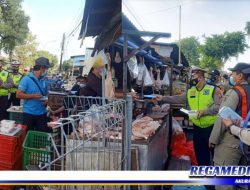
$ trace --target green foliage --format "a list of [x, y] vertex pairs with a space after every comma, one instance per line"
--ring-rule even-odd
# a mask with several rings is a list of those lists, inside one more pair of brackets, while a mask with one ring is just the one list
[[200, 57], [198, 49], [199, 49], [200, 45], [200, 44], [197, 38], [193, 36], [191, 37], [182, 39], [181, 42], [181, 50], [185, 56], [190, 65], [194, 65], [198, 66], [199, 64], [199, 57]]
[[49, 59], [52, 66], [52, 69], [58, 65], [58, 60], [56, 56], [47, 51], [41, 50], [39, 51], [37, 50], [38, 44], [36, 41], [36, 36], [32, 35], [33, 34], [28, 34], [28, 36], [23, 45], [17, 46], [14, 50], [14, 55], [20, 62], [20, 63], [24, 65], [24, 66], [33, 67], [35, 60], [36, 59], [41, 56], [43, 56]]
[[70, 60], [65, 60], [62, 65], [62, 71], [66, 73], [72, 70], [73, 66], [73, 62], [72, 59], [68, 59]]
[[250, 37], [250, 21], [246, 22], [245, 30], [247, 35]]
[[22, 64], [25, 66], [32, 67], [34, 64], [35, 59], [38, 57], [37, 54], [37, 49], [38, 43], [36, 41], [36, 36], [35, 36], [30, 33], [29, 33], [23, 45], [17, 46], [14, 51], [14, 54], [15, 56], [20, 62]]
[[43, 56], [49, 59], [50, 63], [51, 63], [51, 67], [52, 69], [56, 66], [58, 65], [58, 60], [56, 56], [56, 55], [51, 54], [50, 52], [42, 50], [38, 51], [37, 52], [37, 58]]
[[209, 68], [213, 69], [217, 68], [220, 69], [230, 57], [237, 57], [239, 54], [244, 52], [248, 47], [246, 41], [245, 36], [243, 32], [226, 32], [223, 34], [218, 35], [216, 34], [205, 38], [205, 44], [200, 46], [200, 50], [199, 48], [201, 59], [201, 65]]
[[0, 0], [0, 50], [2, 50], [9, 54], [11, 59], [11, 57], [14, 49], [17, 45], [20, 45], [24, 43], [26, 38], [29, 31], [28, 25], [29, 19], [29, 17], [25, 15], [24, 11], [22, 9], [21, 4], [22, 0]]

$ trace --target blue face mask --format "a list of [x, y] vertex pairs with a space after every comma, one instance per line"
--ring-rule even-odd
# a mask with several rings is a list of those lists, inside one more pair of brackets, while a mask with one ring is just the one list
[[107, 73], [107, 69], [105, 68], [106, 67], [102, 68], [102, 76], [106, 77]]
[[232, 76], [230, 76], [229, 80], [229, 84], [232, 86], [236, 85], [235, 84], [235, 83]]
[[44, 70], [46, 71], [42, 74], [43, 77], [47, 76], [48, 72], [48, 70]]

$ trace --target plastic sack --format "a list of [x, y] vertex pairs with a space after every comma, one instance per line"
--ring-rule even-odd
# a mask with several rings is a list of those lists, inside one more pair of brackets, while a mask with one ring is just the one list
[[110, 99], [115, 97], [115, 87], [114, 83], [112, 79], [112, 74], [110, 69], [108, 69], [107, 72], [107, 76], [105, 80], [105, 97]]
[[138, 76], [136, 82], [136, 84], [140, 86], [141, 84], [142, 86], [144, 74], [145, 73], [145, 69], [144, 64], [140, 63], [138, 65]]
[[144, 86], [153, 86], [153, 82], [150, 76], [149, 72], [144, 64], [145, 69], [144, 78], [143, 83], [144, 81]]
[[133, 79], [137, 78], [139, 73], [138, 68], [137, 60], [135, 56], [134, 56], [130, 58], [127, 63], [130, 74]]
[[155, 79], [153, 73], [153, 69], [154, 68], [150, 67], [150, 76], [153, 83], [154, 86], [155, 84]]
[[160, 79], [160, 69], [157, 69], [157, 80], [155, 81], [155, 85], [156, 89], [161, 89], [162, 85], [162, 81]]
[[144, 86], [153, 86], [154, 83], [153, 82], [150, 76], [147, 68], [146, 67], [144, 80], [143, 83], [144, 81]]
[[167, 86], [171, 85], [170, 84], [170, 82], [168, 73], [168, 69], [166, 69], [162, 82], [162, 85]]
[[179, 123], [173, 118], [175, 117], [172, 117], [172, 124], [173, 136], [175, 134], [179, 134], [183, 133], [183, 130]]
[[88, 75], [95, 62], [95, 57], [89, 57], [84, 63], [84, 65], [82, 73], [83, 77], [85, 75]]
[[90, 57], [85, 61], [82, 73], [83, 76], [88, 74], [93, 66], [98, 67], [103, 67], [106, 63], [107, 65], [108, 61], [106, 55], [103, 50], [99, 52], [96, 56], [92, 57]]
[[96, 106], [95, 104], [91, 106], [86, 112], [88, 113], [87, 116], [84, 117], [84, 121], [86, 122], [90, 122], [95, 124], [98, 125], [102, 125], [103, 117], [103, 113], [101, 111], [101, 106], [97, 105]]
[[187, 142], [185, 133], [181, 133], [179, 134], [175, 134], [172, 136], [171, 149], [171, 156], [178, 158], [178, 159], [185, 158], [189, 157], [191, 161], [192, 165], [197, 165], [197, 162], [194, 150], [193, 141], [188, 141]]

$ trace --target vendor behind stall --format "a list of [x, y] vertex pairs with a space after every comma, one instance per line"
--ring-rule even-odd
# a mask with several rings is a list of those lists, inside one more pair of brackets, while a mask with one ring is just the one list
[[[87, 83], [85, 87], [81, 90], [80, 95], [96, 97], [102, 97], [102, 70], [104, 67], [104, 75], [106, 75], [106, 70], [104, 61], [101, 56], [97, 56], [95, 59], [94, 64], [87, 77]], [[106, 56], [109, 63], [110, 61], [110, 57], [109, 53], [106, 53]]]
[[76, 80], [77, 81], [75, 85], [72, 87], [71, 91], [76, 91], [76, 95], [80, 95], [80, 93], [81, 89], [85, 87], [88, 80], [87, 81], [87, 76], [81, 76], [81, 75], [77, 77]]

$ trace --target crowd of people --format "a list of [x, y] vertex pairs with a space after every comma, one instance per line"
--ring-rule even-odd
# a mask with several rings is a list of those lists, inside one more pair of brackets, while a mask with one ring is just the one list
[[[19, 71], [20, 62], [16, 61], [11, 62], [11, 70], [4, 70], [2, 65], [0, 65], [0, 103], [1, 107], [0, 112], [0, 120], [9, 119], [7, 109], [13, 106], [20, 106], [20, 100], [22, 100], [23, 124], [28, 126], [28, 130], [34, 130], [46, 132], [52, 132], [51, 129], [46, 124], [51, 120], [47, 115], [58, 116], [65, 110], [61, 108], [63, 105], [56, 109], [54, 105], [49, 105], [49, 103], [54, 101], [47, 101], [53, 99], [51, 94], [49, 96], [49, 89], [54, 89], [58, 88], [62, 89], [63, 82], [62, 77], [59, 73], [58, 75], [53, 74], [52, 79], [55, 82], [49, 86], [48, 77], [48, 70], [51, 64], [47, 58], [43, 57], [39, 57], [35, 62], [34, 66], [31, 72], [26, 74], [21, 74]], [[76, 81], [71, 90], [76, 95], [98, 97], [102, 97], [102, 71], [105, 66], [101, 61], [95, 61], [95, 62], [89, 74], [84, 76], [77, 76]]]

